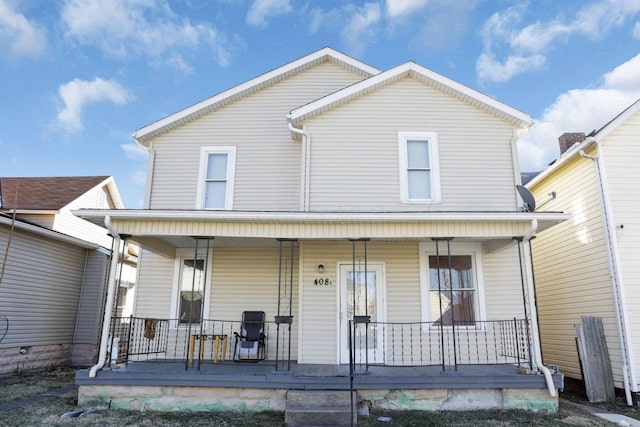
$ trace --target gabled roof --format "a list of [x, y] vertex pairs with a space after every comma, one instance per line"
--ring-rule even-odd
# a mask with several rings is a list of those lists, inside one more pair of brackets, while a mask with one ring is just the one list
[[496, 116], [519, 128], [526, 128], [533, 124], [532, 117], [497, 100], [459, 83], [430, 70], [413, 62], [408, 62], [376, 75], [291, 111], [288, 117], [293, 124], [299, 124], [305, 120], [341, 105], [405, 78], [410, 77], [444, 93], [456, 98]]
[[332, 49], [326, 46], [322, 49], [257, 77], [221, 93], [200, 102], [135, 131], [132, 136], [142, 145], [147, 146], [153, 138], [175, 128], [185, 124], [224, 106], [257, 92], [282, 80], [326, 62], [331, 62], [366, 78], [379, 73], [379, 70], [366, 64]]
[[98, 185], [107, 185], [112, 199], [117, 208], [125, 208], [112, 176], [80, 176], [78, 177], [0, 177], [0, 210], [9, 210], [13, 209], [22, 210], [55, 211], [59, 210]]
[[587, 149], [593, 145], [600, 142], [618, 127], [640, 110], [640, 98], [628, 107], [601, 128], [587, 135], [586, 139], [580, 143], [573, 146], [562, 154], [560, 158], [553, 161], [544, 171], [540, 172], [537, 176], [527, 183], [527, 187], [530, 188], [539, 183], [556, 171], [563, 167], [570, 159], [577, 155], [582, 151]]
[[600, 129], [588, 136], [592, 136], [598, 141], [600, 141], [608, 135], [614, 130], [637, 112], [640, 111], [640, 98], [632, 104], [623, 111]]

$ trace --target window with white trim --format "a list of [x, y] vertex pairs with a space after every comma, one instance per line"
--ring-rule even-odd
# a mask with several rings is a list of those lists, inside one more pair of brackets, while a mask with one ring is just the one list
[[432, 326], [440, 326], [451, 327], [454, 320], [457, 326], [477, 326], [476, 322], [484, 319], [484, 302], [482, 285], [483, 281], [482, 270], [481, 248], [479, 244], [467, 243], [451, 244], [451, 253], [447, 252], [446, 243], [441, 243], [437, 251], [434, 243], [422, 243], [420, 253], [422, 299], [423, 303], [423, 321], [432, 322]]
[[197, 208], [206, 209], [232, 209], [233, 205], [233, 200], [235, 169], [236, 146], [210, 146], [201, 148], [200, 166], [198, 184]]
[[423, 203], [438, 202], [440, 198], [440, 185], [437, 140], [437, 135], [433, 132], [398, 132], [398, 136], [400, 179], [401, 203]]

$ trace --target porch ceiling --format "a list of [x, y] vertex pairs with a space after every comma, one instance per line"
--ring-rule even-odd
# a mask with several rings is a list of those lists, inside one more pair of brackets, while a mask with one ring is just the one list
[[423, 241], [435, 238], [453, 237], [457, 240], [492, 241], [503, 241], [529, 233], [533, 223], [537, 223], [537, 232], [542, 231], [569, 218], [567, 214], [550, 212], [325, 212], [179, 211], [138, 210], [80, 210], [73, 213], [98, 225], [104, 226], [119, 234], [125, 234], [145, 248], [170, 256], [178, 247], [193, 247], [195, 237], [213, 237], [212, 247], [277, 247], [279, 239], [318, 240], [336, 240], [366, 238], [378, 241]]

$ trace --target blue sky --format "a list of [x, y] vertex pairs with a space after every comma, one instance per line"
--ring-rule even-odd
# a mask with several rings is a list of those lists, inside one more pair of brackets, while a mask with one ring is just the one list
[[530, 114], [537, 122], [518, 146], [523, 171], [539, 170], [558, 156], [557, 136], [566, 131], [589, 131], [600, 127], [640, 97], [640, 0], [373, 0], [367, 1], [323, 0], [0, 0], [0, 176], [43, 176], [114, 175], [128, 208], [142, 208], [147, 155], [130, 136], [134, 130], [327, 45], [383, 70], [411, 60]]

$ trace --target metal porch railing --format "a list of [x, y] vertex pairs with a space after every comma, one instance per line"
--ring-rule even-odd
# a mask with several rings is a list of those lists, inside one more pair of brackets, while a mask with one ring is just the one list
[[[112, 317], [108, 350], [108, 364], [134, 362], [185, 362], [185, 369], [200, 369], [202, 364], [215, 364], [233, 361], [236, 348], [236, 333], [241, 334], [241, 320], [226, 320], [206, 319], [200, 324], [185, 325], [179, 323], [179, 319], [161, 319], [131, 317]], [[281, 316], [273, 321], [264, 321], [264, 363], [273, 364], [277, 370], [291, 370], [291, 318]]]
[[456, 321], [452, 326], [441, 326], [435, 322], [385, 322], [363, 321], [350, 322], [350, 354], [352, 371], [356, 373], [367, 371], [370, 366], [441, 366], [443, 370], [456, 369], [461, 365], [486, 365], [509, 364], [531, 367], [529, 327], [526, 320], [514, 318], [510, 320], [481, 321], [469, 322]]

